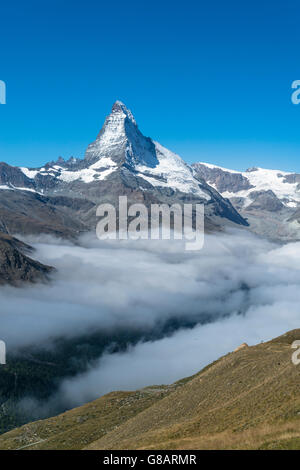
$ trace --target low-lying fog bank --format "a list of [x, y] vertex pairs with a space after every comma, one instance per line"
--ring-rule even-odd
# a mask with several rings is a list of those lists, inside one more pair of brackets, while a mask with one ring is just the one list
[[[58, 268], [50, 285], [37, 285], [18, 289], [7, 286], [0, 288], [1, 320], [0, 338], [6, 341], [8, 352], [32, 345], [50, 348], [54, 338], [73, 338], [98, 331], [103, 333], [122, 329], [138, 331], [152, 330], [156, 324], [178, 319], [173, 332], [152, 341], [144, 341], [142, 336], [137, 344], [128, 346], [126, 351], [114, 353], [106, 352], [97, 360], [88, 365], [85, 372], [64, 380], [52, 400], [60, 400], [68, 407], [75, 406], [115, 389], [133, 389], [156, 383], [169, 383], [194, 373], [210, 362], [244, 342], [251, 344], [270, 339], [290, 329], [299, 327], [300, 283], [300, 243], [278, 246], [244, 231], [232, 231], [225, 234], [206, 235], [204, 249], [198, 252], [186, 252], [182, 241], [98, 241], [94, 235], [84, 235], [77, 246], [48, 237], [24, 240], [34, 244], [36, 250], [35, 257], [40, 261]], [[191, 328], [181, 327], [191, 321]]]

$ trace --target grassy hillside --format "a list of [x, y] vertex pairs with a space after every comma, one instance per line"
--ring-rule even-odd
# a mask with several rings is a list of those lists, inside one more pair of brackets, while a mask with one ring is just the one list
[[16, 449], [24, 446], [28, 449], [221, 449], [300, 449], [300, 366], [293, 365], [291, 361], [291, 345], [293, 341], [300, 338], [300, 330], [295, 330], [269, 342], [250, 347], [246, 346], [221, 358], [192, 377], [185, 379], [171, 386], [150, 387], [136, 392], [114, 392], [84, 406], [67, 412], [57, 417], [29, 424], [0, 436], [0, 449]]
[[[0, 434], [38, 419], [42, 419], [57, 415], [68, 409], [65, 403], [56, 402], [49, 410], [48, 404], [50, 399], [57, 391], [61, 383], [65, 378], [69, 378], [85, 372], [89, 366], [99, 359], [103, 353], [108, 351], [112, 353], [126, 351], [129, 345], [135, 345], [142, 339], [150, 341], [164, 336], [172, 326], [167, 324], [153, 331], [120, 329], [113, 331], [100, 331], [72, 338], [61, 338], [52, 343], [54, 347], [42, 349], [38, 346], [31, 346], [18, 351], [14, 354], [7, 353], [7, 364], [0, 367]], [[23, 399], [33, 399], [39, 403], [39, 409], [19, 406]]]

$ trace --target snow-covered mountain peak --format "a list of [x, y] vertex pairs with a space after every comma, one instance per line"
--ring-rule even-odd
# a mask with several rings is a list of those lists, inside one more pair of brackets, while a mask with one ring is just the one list
[[111, 168], [111, 172], [115, 172], [119, 168], [126, 168], [132, 171], [134, 175], [144, 180], [156, 188], [168, 188], [186, 193], [190, 193], [206, 199], [211, 199], [209, 195], [199, 187], [199, 182], [194, 176], [191, 167], [184, 162], [179, 156], [168, 150], [150, 138], [145, 136], [141, 133], [131, 112], [122, 102], [116, 101], [113, 106], [111, 113], [107, 117], [103, 126], [95, 141], [89, 145], [86, 152], [85, 159], [88, 167], [93, 170], [99, 170]]
[[20, 168], [21, 175], [26, 176], [26, 185], [21, 182], [22, 186], [28, 186], [44, 193], [45, 185], [49, 191], [58, 192], [61, 184], [61, 191], [66, 191], [66, 185], [76, 183], [99, 184], [101, 187], [101, 182], [117, 175], [124, 182], [128, 185], [132, 184], [142, 190], [165, 192], [170, 194], [181, 193], [206, 200], [211, 200], [211, 191], [199, 181], [192, 168], [177, 155], [141, 133], [131, 112], [121, 101], [117, 101], [113, 104], [111, 112], [107, 117], [95, 141], [88, 146], [84, 159], [70, 159], [66, 161], [60, 157], [56, 162], [51, 162], [40, 168]]
[[300, 175], [295, 173], [290, 173], [285, 171], [256, 167], [250, 168], [243, 172], [238, 172], [213, 165], [201, 162], [192, 165], [198, 175], [204, 178], [206, 182], [216, 189], [223, 197], [231, 199], [234, 198], [240, 198], [243, 202], [242, 206], [244, 209], [251, 206], [254, 198], [259, 194], [268, 192], [273, 194], [283, 205], [289, 208], [296, 208], [300, 203]]
[[111, 113], [116, 114], [116, 113], [120, 113], [122, 114], [130, 120], [135, 124], [136, 124], [135, 118], [134, 117], [132, 113], [126, 106], [124, 103], [118, 100], [113, 104]]
[[136, 122], [130, 110], [120, 101], [116, 101], [113, 106], [111, 112], [105, 120], [104, 124], [95, 141], [88, 146], [85, 156], [85, 160], [89, 165], [99, 162], [99, 166], [102, 160], [109, 158], [117, 165], [120, 166], [125, 164], [133, 169], [137, 165], [142, 164], [151, 167], [155, 167], [158, 162], [156, 156], [155, 147], [151, 139], [144, 136], [139, 130]]

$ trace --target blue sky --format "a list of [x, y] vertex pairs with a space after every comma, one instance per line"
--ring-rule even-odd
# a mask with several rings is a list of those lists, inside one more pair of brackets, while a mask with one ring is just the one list
[[143, 132], [179, 154], [188, 162], [205, 161], [237, 169], [258, 166], [300, 171], [300, 105], [296, 106], [291, 103], [291, 82], [300, 78], [300, 35], [299, 20], [300, 6], [298, 1], [222, 1], [125, 1], [106, 2], [102, 1], [13, 0], [1, 3], [0, 56], [0, 79], [7, 83], [7, 105], [0, 105], [0, 159], [14, 165], [36, 166], [58, 157], [83, 156], [86, 147], [96, 136], [114, 101], [119, 98], [132, 110]]

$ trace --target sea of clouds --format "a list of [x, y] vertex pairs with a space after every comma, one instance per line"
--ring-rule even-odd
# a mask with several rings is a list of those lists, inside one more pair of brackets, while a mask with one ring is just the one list
[[8, 350], [16, 350], [33, 344], [49, 347], [54, 339], [60, 337], [72, 338], [84, 333], [116, 330], [121, 327], [130, 330], [151, 329], [169, 319], [192, 320], [195, 326], [189, 328], [180, 327], [167, 336], [153, 341], [141, 340], [138, 344], [129, 346], [125, 352], [105, 353], [83, 373], [61, 383], [59, 397], [70, 407], [86, 402], [112, 390], [121, 389], [134, 389], [153, 384], [169, 383], [199, 371], [202, 367], [245, 342], [253, 344], [270, 339], [299, 326], [300, 284], [300, 243], [277, 245], [243, 230], [237, 230], [206, 236], [204, 247], [200, 252], [186, 252], [181, 241], [98, 241], [94, 235], [85, 235], [77, 245], [48, 237], [25, 239], [36, 247], [35, 258], [56, 268], [50, 284], [40, 284], [25, 288], [1, 287], [0, 292], [1, 339], [5, 340]]

